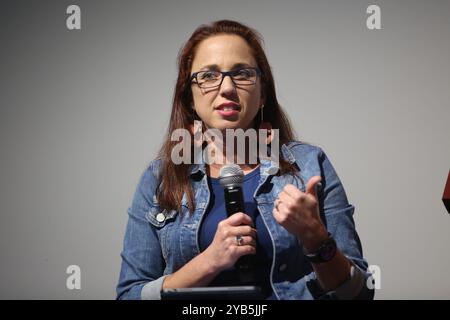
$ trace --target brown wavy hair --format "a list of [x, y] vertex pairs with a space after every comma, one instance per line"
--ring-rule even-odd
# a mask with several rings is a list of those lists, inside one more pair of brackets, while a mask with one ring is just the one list
[[[238, 22], [229, 20], [220, 20], [207, 25], [202, 25], [197, 28], [181, 49], [178, 56], [178, 76], [174, 94], [169, 126], [158, 156], [162, 161], [160, 168], [160, 183], [157, 194], [157, 200], [161, 209], [172, 210], [181, 210], [181, 200], [185, 192], [189, 211], [192, 215], [195, 207], [193, 190], [189, 174], [190, 164], [174, 164], [171, 158], [172, 148], [180, 142], [171, 140], [171, 134], [176, 129], [183, 128], [191, 132], [191, 127], [198, 116], [192, 108], [193, 104], [190, 79], [192, 63], [194, 59], [198, 45], [204, 40], [214, 35], [225, 34], [237, 35], [243, 38], [249, 45], [259, 68], [262, 72], [261, 81], [264, 99], [264, 122], [270, 122], [273, 129], [279, 129], [279, 148], [284, 143], [295, 140], [295, 135], [287, 116], [283, 111], [277, 100], [274, 81], [269, 63], [262, 47], [263, 40], [260, 34], [255, 30]], [[295, 165], [283, 160], [281, 150], [279, 150], [280, 158], [280, 166], [279, 175], [288, 173], [295, 174], [298, 170]], [[254, 127], [258, 128], [261, 121], [260, 110], [254, 120]], [[194, 138], [191, 133], [191, 146], [193, 147]]]

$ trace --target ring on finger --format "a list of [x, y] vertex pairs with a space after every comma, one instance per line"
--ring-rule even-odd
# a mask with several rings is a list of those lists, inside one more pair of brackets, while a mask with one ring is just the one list
[[236, 239], [237, 246], [242, 246], [242, 243], [243, 239], [241, 235], [238, 235], [235, 237]]

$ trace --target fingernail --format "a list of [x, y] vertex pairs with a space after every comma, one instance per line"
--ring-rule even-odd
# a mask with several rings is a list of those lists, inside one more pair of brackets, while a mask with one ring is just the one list
[[322, 189], [322, 183], [320, 182], [318, 182], [316, 186], [316, 191], [318, 191]]

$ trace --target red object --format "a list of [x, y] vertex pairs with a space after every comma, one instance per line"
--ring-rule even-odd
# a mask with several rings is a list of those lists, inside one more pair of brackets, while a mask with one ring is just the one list
[[445, 206], [449, 214], [450, 212], [450, 170], [449, 172], [446, 184], [444, 191], [442, 200], [443, 200]]
[[232, 116], [239, 114], [239, 111], [235, 110], [227, 110], [229, 111], [221, 110], [217, 110], [217, 111], [220, 115], [225, 117]]

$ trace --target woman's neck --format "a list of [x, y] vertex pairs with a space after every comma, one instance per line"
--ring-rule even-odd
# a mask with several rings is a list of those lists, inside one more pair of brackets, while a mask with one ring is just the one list
[[[214, 154], [218, 157], [216, 158], [222, 160], [219, 164], [215, 163], [207, 164], [206, 167], [207, 175], [214, 178], [220, 177], [219, 176], [220, 169], [226, 164], [229, 163], [235, 163], [239, 165], [244, 173], [244, 175], [249, 173], [259, 166], [259, 159], [257, 159], [257, 163], [250, 164], [244, 163], [241, 164], [240, 162], [246, 162], [250, 160], [249, 153], [250, 153], [249, 138], [244, 140], [245, 145], [244, 150], [245, 156], [241, 154], [240, 156], [234, 153], [231, 157], [227, 157], [227, 148], [223, 148], [226, 146], [226, 139], [227, 135], [222, 131], [222, 144], [217, 144], [215, 140], [209, 140], [208, 142], [214, 150]], [[233, 137], [235, 140], [233, 145], [236, 147], [238, 141], [236, 137]]]

